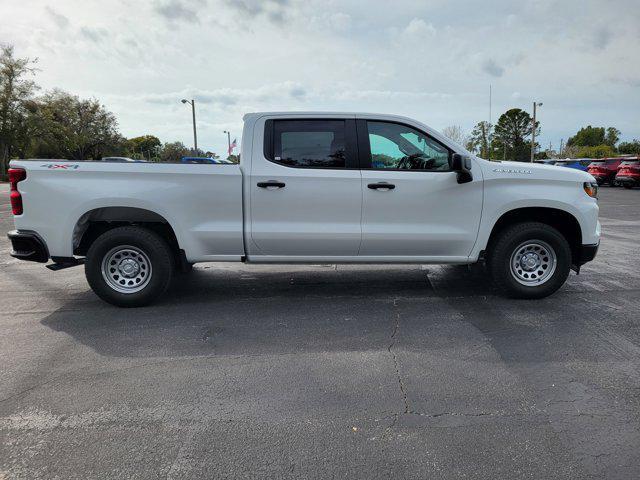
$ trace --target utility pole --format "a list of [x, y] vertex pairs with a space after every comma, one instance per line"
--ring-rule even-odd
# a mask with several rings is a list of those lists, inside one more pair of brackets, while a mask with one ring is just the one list
[[186, 99], [182, 99], [181, 102], [184, 104], [188, 103], [191, 105], [192, 109], [193, 130], [194, 142], [194, 155], [197, 155], [198, 150], [197, 141], [196, 125], [195, 110], [195, 100], [193, 99], [190, 101]]
[[558, 156], [560, 158], [562, 158], [563, 146], [563, 138], [561, 138], [560, 145], [560, 150]]
[[222, 132], [225, 133], [226, 133], [228, 138], [228, 156], [232, 155], [231, 154], [231, 148], [230, 135], [230, 131], [226, 131], [226, 130]]
[[533, 104], [532, 134], [531, 155], [530, 162], [534, 162], [535, 148], [535, 143], [536, 123], [536, 107], [541, 105], [542, 107], [543, 103], [538, 103], [534, 101]]
[[488, 160], [491, 160], [491, 152], [490, 137], [490, 133], [492, 118], [492, 86], [490, 83], [489, 88], [489, 120], [488, 129], [486, 133], [486, 135], [488, 146]]

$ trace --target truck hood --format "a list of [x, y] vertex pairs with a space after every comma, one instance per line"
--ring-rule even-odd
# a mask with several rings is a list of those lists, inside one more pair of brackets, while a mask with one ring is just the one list
[[524, 162], [503, 161], [495, 162], [483, 161], [483, 172], [486, 178], [516, 178], [527, 179], [564, 181], [579, 182], [595, 182], [594, 177], [586, 172], [570, 168], [552, 165], [548, 165]]

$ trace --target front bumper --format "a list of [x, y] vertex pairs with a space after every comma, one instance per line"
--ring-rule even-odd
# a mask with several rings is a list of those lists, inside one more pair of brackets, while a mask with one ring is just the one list
[[24, 231], [14, 230], [7, 233], [7, 235], [12, 244], [12, 250], [9, 254], [13, 257], [22, 260], [46, 263], [49, 258], [49, 253], [45, 242], [36, 232], [30, 231]]
[[594, 178], [598, 184], [600, 184], [608, 182], [612, 180], [613, 180], [613, 176], [609, 175], [601, 174], [591, 174]]
[[576, 264], [579, 266], [591, 261], [595, 258], [599, 247], [599, 243], [594, 245], [581, 245], [577, 253], [575, 260]]

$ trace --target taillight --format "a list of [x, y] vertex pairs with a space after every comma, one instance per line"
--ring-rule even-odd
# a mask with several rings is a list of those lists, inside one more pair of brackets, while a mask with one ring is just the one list
[[18, 191], [17, 184], [21, 181], [26, 180], [26, 172], [24, 169], [16, 168], [10, 168], [8, 172], [9, 177], [10, 189], [10, 200], [12, 208], [13, 215], [23, 215], [23, 207], [22, 198], [20, 192]]

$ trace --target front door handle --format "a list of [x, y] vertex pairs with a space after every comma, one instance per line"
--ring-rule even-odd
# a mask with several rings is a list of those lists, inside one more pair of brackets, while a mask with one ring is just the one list
[[280, 188], [284, 188], [286, 184], [282, 182], [270, 180], [271, 181], [263, 182], [259, 182], [258, 181], [257, 186], [261, 188], [275, 187]]
[[378, 189], [383, 189], [392, 190], [396, 187], [394, 186], [396, 185], [384, 182], [379, 182], [381, 183], [374, 183], [368, 184], [368, 188], [377, 190]]

